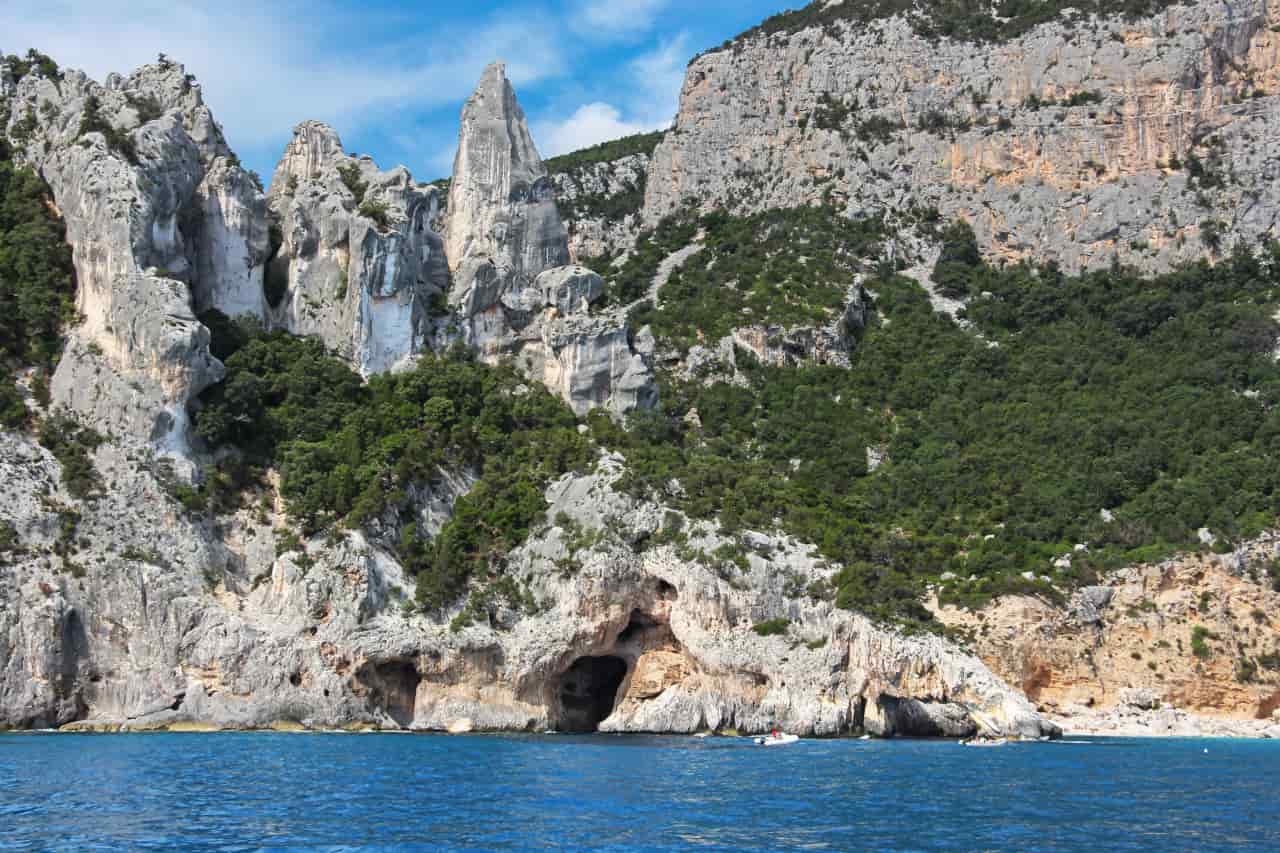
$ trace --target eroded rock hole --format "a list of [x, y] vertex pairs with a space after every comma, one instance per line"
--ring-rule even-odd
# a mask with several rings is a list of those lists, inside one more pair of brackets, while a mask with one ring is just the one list
[[627, 666], [624, 660], [616, 656], [580, 657], [561, 678], [558, 697], [561, 708], [560, 730], [572, 732], [595, 732], [600, 723], [611, 714], [616, 703], [618, 691], [626, 675]]
[[394, 661], [375, 665], [364, 672], [362, 680], [369, 686], [371, 702], [374, 708], [380, 708], [401, 727], [408, 728], [415, 718], [417, 689], [421, 680], [414, 664], [402, 661]]
[[637, 640], [644, 631], [657, 625], [657, 623], [639, 610], [634, 610], [631, 615], [627, 627], [618, 635], [617, 642], [623, 644]]

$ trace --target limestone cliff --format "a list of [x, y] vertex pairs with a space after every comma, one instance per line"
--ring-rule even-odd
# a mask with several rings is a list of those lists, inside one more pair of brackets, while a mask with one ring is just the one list
[[[65, 220], [78, 278], [77, 308], [84, 321], [73, 330], [53, 382], [54, 400], [91, 418], [99, 426], [148, 437], [172, 451], [186, 452], [186, 403], [221, 375], [221, 365], [208, 354], [208, 332], [194, 318], [192, 302], [216, 303], [222, 293], [242, 291], [262, 256], [252, 228], [244, 228], [239, 210], [262, 208], [261, 194], [234, 163], [198, 88], [179, 65], [167, 61], [143, 67], [127, 78], [113, 75], [101, 86], [74, 70], [52, 78], [33, 71], [11, 85], [6, 133], [21, 159], [34, 167], [48, 183]], [[216, 283], [201, 274], [218, 275]]]
[[645, 217], [650, 224], [686, 201], [749, 211], [834, 200], [850, 213], [884, 212], [910, 220], [910, 212], [936, 208], [944, 217], [970, 220], [985, 251], [994, 258], [1056, 260], [1067, 270], [1104, 267], [1115, 260], [1154, 271], [1194, 258], [1219, 256], [1233, 245], [1275, 234], [1279, 195], [1274, 181], [1280, 6], [1266, 0], [1232, 3], [1210, 1], [1171, 6], [1144, 20], [1078, 17], [1049, 22], [1005, 43], [983, 44], [925, 36], [901, 16], [851, 24], [847, 19], [794, 32], [758, 33], [697, 58], [688, 69], [675, 126], [656, 150], [648, 174]]
[[[40, 727], [72, 723], [78, 728], [261, 727], [284, 722], [312, 727], [465, 728], [536, 730], [693, 731], [710, 727], [760, 731], [775, 722], [802, 733], [965, 734], [986, 727], [1033, 738], [1058, 731], [978, 661], [940, 640], [905, 637], [804, 595], [803, 588], [827, 572], [801, 545], [759, 535], [744, 568], [728, 570], [693, 554], [720, 542], [709, 530], [693, 530], [687, 546], [642, 546], [672, 515], [613, 491], [619, 461], [605, 457], [595, 474], [566, 477], [548, 489], [548, 523], [507, 560], [525, 603], [493, 601], [478, 624], [459, 630], [404, 609], [408, 581], [396, 560], [357, 532], [288, 545], [281, 515], [244, 509], [215, 529], [189, 521], [156, 477], [161, 470], [137, 445], [109, 443], [95, 453], [96, 466], [115, 485], [98, 501], [80, 502], [60, 490], [56, 460], [23, 437], [0, 434], [0, 472], [6, 511], [21, 544], [0, 565], [0, 725]], [[752, 630], [770, 619], [784, 627], [773, 637]]]
[[1001, 599], [977, 612], [934, 606], [940, 619], [970, 635], [975, 652], [993, 669], [1021, 689], [1046, 712], [1062, 718], [1065, 726], [1098, 726], [1089, 716], [1103, 711], [1122, 718], [1126, 708], [1149, 711], [1167, 709], [1144, 724], [1155, 731], [1189, 734], [1214, 731], [1210, 722], [1195, 730], [1177, 715], [1178, 710], [1226, 721], [1258, 721], [1265, 728], [1280, 705], [1280, 629], [1274, 617], [1280, 610], [1280, 538], [1269, 533], [1225, 555], [1189, 555], [1156, 564], [1133, 566], [1107, 578], [1104, 585], [1085, 588], [1062, 607], [1024, 596]]
[[367, 157], [356, 158], [346, 155], [336, 131], [320, 122], [300, 123], [274, 173], [269, 196], [271, 212], [280, 239], [267, 270], [267, 304], [264, 312], [272, 324], [296, 334], [318, 336], [331, 350], [347, 358], [365, 376], [406, 364], [426, 347], [431, 323], [449, 283], [443, 241], [430, 225], [439, 213], [438, 190], [417, 184], [403, 166], [384, 173]]
[[571, 259], [577, 262], [606, 255], [615, 256], [633, 248], [638, 234], [643, 226], [642, 209], [650, 155], [645, 153], [631, 153], [612, 160], [589, 163], [551, 173], [550, 178], [560, 214], [563, 218], [568, 232], [568, 246]]
[[548, 176], [527, 128], [527, 122], [500, 62], [487, 67], [474, 94], [463, 107], [457, 157], [449, 194], [446, 248], [454, 279], [448, 301], [458, 316], [462, 338], [490, 363], [509, 359], [530, 377], [542, 381], [581, 414], [600, 405], [617, 414], [652, 405], [655, 395], [648, 363], [630, 346], [623, 316], [591, 316], [590, 307], [604, 291], [599, 277], [585, 268], [569, 266], [568, 237], [559, 216]]

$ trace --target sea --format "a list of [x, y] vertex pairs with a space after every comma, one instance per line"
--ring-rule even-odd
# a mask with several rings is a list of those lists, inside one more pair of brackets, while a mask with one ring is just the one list
[[963, 851], [1280, 850], [1280, 741], [1079, 738], [981, 749], [931, 740], [805, 740], [786, 746], [757, 747], [747, 738], [535, 735], [491, 736], [254, 733], [93, 735], [0, 733], [0, 850], [131, 851], [375, 850], [828, 851], [879, 850]]

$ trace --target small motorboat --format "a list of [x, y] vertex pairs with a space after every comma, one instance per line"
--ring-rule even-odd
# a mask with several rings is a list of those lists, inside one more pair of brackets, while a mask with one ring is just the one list
[[1007, 738], [992, 738], [977, 737], [960, 741], [961, 746], [982, 747], [998, 747], [1006, 745], [1008, 742]]
[[792, 734], [780, 734], [776, 736], [770, 735], [753, 737], [754, 744], [762, 746], [771, 746], [784, 745], [794, 743], [800, 739], [799, 736]]

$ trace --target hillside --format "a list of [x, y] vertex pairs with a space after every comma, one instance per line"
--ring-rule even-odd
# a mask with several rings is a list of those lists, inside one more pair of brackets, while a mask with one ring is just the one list
[[[1280, 638], [1267, 613], [1280, 570], [1280, 260], [1268, 174], [1274, 56], [1268, 9], [1204, 4], [1099, 5], [1091, 19], [1044, 4], [995, 18], [962, 5], [818, 4], [774, 19], [691, 62], [675, 127], [543, 162], [503, 65], [489, 66], [462, 111], [454, 175], [438, 186], [346, 153], [336, 129], [300, 122], [267, 188], [229, 150], [195, 80], [167, 59], [101, 85], [36, 53], [0, 62], [0, 302], [8, 311], [0, 399], [6, 503], [1, 530], [0, 723], [110, 729], [192, 725], [647, 731], [789, 728], [810, 734], [1057, 735], [1045, 714], [1151, 695], [1200, 714], [1267, 717]], [[1158, 668], [1072, 665], [1084, 651], [1120, 663], [1153, 619], [1164, 641], [1213, 637], [1220, 652], [1160, 656]], [[1217, 590], [1263, 614], [1190, 624], [1185, 601]], [[1103, 587], [1138, 610], [1078, 629], [1078, 602]], [[1132, 586], [1172, 589], [1149, 614]], [[1168, 571], [1156, 582], [1140, 567], [1205, 564], [1212, 572]]]

